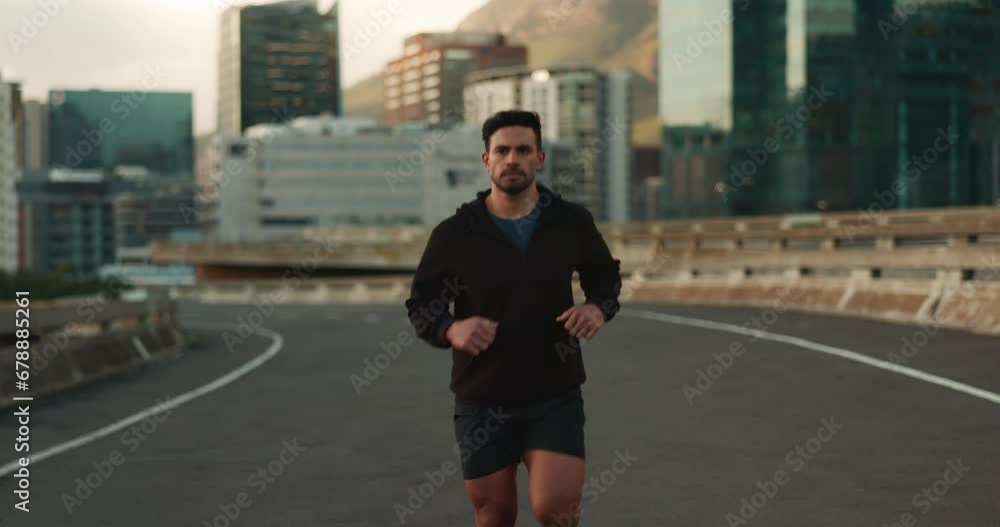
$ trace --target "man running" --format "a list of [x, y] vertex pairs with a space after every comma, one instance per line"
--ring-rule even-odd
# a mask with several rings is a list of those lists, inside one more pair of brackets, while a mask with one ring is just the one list
[[[482, 128], [485, 151], [481, 157], [491, 179], [491, 188], [480, 193], [433, 229], [415, 275], [406, 306], [418, 336], [436, 348], [452, 348], [451, 390], [455, 393], [455, 453], [460, 455], [467, 493], [474, 507], [477, 527], [514, 526], [517, 513], [516, 469], [523, 459], [528, 469], [530, 505], [536, 519], [544, 526], [576, 527], [585, 473], [584, 410], [580, 386], [586, 379], [579, 339], [590, 340], [619, 309], [620, 261], [613, 258], [589, 211], [534, 181], [545, 160], [539, 116], [535, 112], [505, 111], [488, 118]], [[578, 272], [586, 302], [575, 306], [571, 283], [573, 271]]]

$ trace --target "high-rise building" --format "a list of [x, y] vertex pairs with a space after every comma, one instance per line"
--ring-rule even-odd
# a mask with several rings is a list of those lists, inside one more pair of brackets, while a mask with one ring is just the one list
[[553, 187], [567, 198], [586, 206], [598, 221], [623, 223], [629, 220], [630, 184], [634, 160], [632, 150], [632, 122], [631, 71], [603, 72], [591, 67], [566, 65], [539, 69], [524, 67], [497, 68], [473, 73], [467, 76], [465, 94], [466, 123], [480, 127], [486, 119], [498, 111], [516, 109], [537, 112], [541, 119], [543, 140], [562, 142], [574, 149], [572, 161], [578, 168], [575, 176], [556, 173]]
[[289, 0], [272, 4], [232, 7], [222, 12], [218, 72], [219, 97], [218, 104], [218, 129], [223, 135], [235, 137], [252, 125], [284, 122], [299, 116], [326, 114], [341, 116], [343, 111], [339, 53], [339, 1], [326, 12], [319, 13], [316, 0]]
[[17, 191], [21, 205], [24, 267], [36, 272], [49, 272], [59, 269], [67, 269], [80, 278], [96, 278], [101, 265], [113, 263], [115, 257], [114, 230], [110, 185], [99, 171], [72, 170], [43, 171], [36, 176], [27, 177], [17, 184]]
[[1000, 61], [992, 51], [1000, 44], [1000, 2], [993, 0], [897, 2], [893, 0], [781, 0], [773, 2], [715, 0], [693, 3], [680, 0], [660, 0], [660, 118], [662, 129], [662, 217], [676, 217], [866, 209], [987, 204], [997, 199], [1000, 146]]
[[212, 176], [216, 173], [218, 160], [217, 160], [220, 137], [218, 133], [211, 133], [201, 135], [195, 138], [196, 159], [195, 160], [195, 173], [196, 185], [201, 188], [210, 183]]
[[49, 121], [47, 104], [39, 101], [24, 101], [24, 148], [25, 170], [33, 171], [47, 169], [49, 160], [48, 147], [48, 129]]
[[193, 182], [194, 162], [192, 107], [192, 93], [84, 91], [52, 90], [49, 94], [49, 168], [65, 170], [98, 170], [107, 176], [115, 175], [127, 178], [159, 177]]
[[402, 57], [388, 63], [383, 75], [384, 90], [383, 97], [385, 123], [390, 126], [413, 121], [461, 123], [465, 112], [463, 95], [466, 75], [483, 69], [527, 64], [527, 47], [509, 44], [504, 35], [491, 33], [457, 32], [453, 33], [422, 33], [406, 38]]
[[193, 207], [196, 189], [192, 181], [175, 182], [161, 179], [152, 181], [114, 181], [111, 188], [115, 231], [115, 245], [117, 249], [147, 247], [152, 241], [172, 239], [177, 231], [186, 231], [197, 232], [199, 228], [196, 217], [186, 212]]
[[[143, 247], [155, 240], [170, 238], [173, 231], [180, 229], [197, 229], [197, 223], [183, 215], [182, 206], [192, 207], [195, 190], [194, 169], [194, 144], [192, 124], [192, 95], [188, 93], [146, 92], [68, 91], [56, 90], [50, 92], [48, 129], [49, 165], [53, 178], [75, 182], [79, 173], [84, 173], [88, 179], [94, 174], [108, 185], [92, 185], [88, 188], [106, 191], [112, 208], [109, 219], [112, 223], [112, 258], [116, 249]], [[44, 193], [59, 196], [65, 186], [48, 186]], [[88, 274], [94, 269], [87, 263]], [[98, 263], [111, 263], [106, 258]], [[89, 214], [85, 211], [73, 214]]]
[[23, 109], [19, 84], [14, 82], [6, 82], [0, 79], [0, 271], [12, 273], [21, 268], [19, 233], [18, 201], [15, 190], [17, 181], [21, 179], [23, 164]]

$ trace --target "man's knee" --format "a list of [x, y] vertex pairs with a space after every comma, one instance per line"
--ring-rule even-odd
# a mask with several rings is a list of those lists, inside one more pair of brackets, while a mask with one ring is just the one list
[[491, 496], [485, 496], [473, 501], [475, 512], [477, 526], [502, 527], [511, 527], [515, 525], [517, 512], [516, 495], [513, 500], [507, 497]]
[[560, 493], [546, 495], [532, 503], [533, 512], [538, 522], [544, 526], [569, 527], [577, 527], [581, 513], [581, 495], [577, 493]]

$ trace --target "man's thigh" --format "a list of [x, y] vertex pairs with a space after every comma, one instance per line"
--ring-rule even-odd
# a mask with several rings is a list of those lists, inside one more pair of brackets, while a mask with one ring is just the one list
[[582, 492], [585, 476], [585, 460], [579, 457], [546, 450], [527, 450], [524, 457], [529, 473], [529, 497], [532, 510], [541, 525], [576, 526], [582, 514]]

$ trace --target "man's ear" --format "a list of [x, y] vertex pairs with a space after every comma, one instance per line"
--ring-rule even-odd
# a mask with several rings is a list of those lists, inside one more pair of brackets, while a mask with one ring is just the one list
[[481, 156], [484, 166], [488, 168], [488, 165], [489, 153], [484, 151], [481, 155]]

